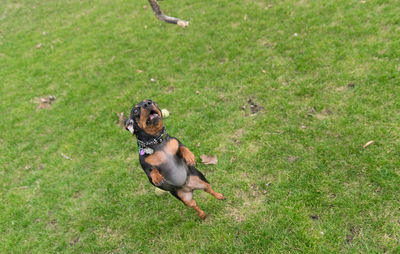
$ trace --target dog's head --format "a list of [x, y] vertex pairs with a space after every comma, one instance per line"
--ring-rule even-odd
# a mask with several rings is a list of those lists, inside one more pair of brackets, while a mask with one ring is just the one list
[[161, 111], [156, 103], [150, 100], [145, 100], [135, 105], [132, 109], [130, 116], [126, 122], [125, 128], [132, 133], [137, 135], [142, 132], [146, 134], [151, 136], [155, 136], [162, 131], [163, 128], [162, 115]]

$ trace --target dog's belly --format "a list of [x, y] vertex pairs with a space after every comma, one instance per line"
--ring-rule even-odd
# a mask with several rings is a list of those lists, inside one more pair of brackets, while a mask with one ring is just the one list
[[179, 187], [183, 186], [186, 182], [188, 174], [188, 169], [186, 163], [180, 158], [175, 157], [177, 156], [171, 156], [171, 158], [168, 158], [166, 162], [161, 166], [161, 173], [163, 176], [167, 184]]

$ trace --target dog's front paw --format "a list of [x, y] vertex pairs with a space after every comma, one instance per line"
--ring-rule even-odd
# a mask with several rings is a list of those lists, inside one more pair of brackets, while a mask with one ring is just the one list
[[157, 186], [158, 186], [162, 185], [165, 181], [164, 177], [161, 175], [157, 169], [153, 169], [150, 174], [150, 176], [152, 180], [153, 183]]
[[183, 159], [184, 157], [185, 162], [190, 166], [194, 166], [196, 163], [196, 159], [194, 155], [187, 147], [183, 146], [182, 145], [180, 149]]
[[193, 153], [188, 153], [190, 154], [186, 154], [188, 155], [184, 158], [186, 162], [189, 166], [195, 166], [196, 162], [196, 159]]

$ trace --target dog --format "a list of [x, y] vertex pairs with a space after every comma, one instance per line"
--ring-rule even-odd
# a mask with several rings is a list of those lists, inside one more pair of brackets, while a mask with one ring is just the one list
[[194, 154], [176, 138], [168, 135], [162, 120], [162, 113], [156, 102], [149, 100], [144, 100], [133, 107], [129, 117], [126, 121], [125, 126], [126, 130], [130, 131], [132, 135], [136, 135], [139, 153], [139, 157], [140, 163], [148, 178], [151, 184], [163, 190], [168, 191], [187, 206], [193, 208], [204, 221], [206, 214], [197, 204], [193, 197], [193, 190], [203, 190], [220, 200], [225, 200], [224, 195], [213, 190], [210, 184], [202, 173], [195, 168], [196, 160]]

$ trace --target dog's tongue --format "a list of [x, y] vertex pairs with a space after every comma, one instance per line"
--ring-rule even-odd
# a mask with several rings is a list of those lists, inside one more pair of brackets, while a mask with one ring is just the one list
[[152, 120], [158, 116], [159, 115], [155, 113], [150, 115], [150, 120]]

